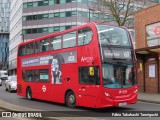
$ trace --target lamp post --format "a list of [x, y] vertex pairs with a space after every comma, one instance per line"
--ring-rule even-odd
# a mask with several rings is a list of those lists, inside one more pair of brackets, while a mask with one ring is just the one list
[[91, 19], [91, 11], [96, 11], [93, 9], [89, 8], [89, 23]]
[[23, 33], [19, 35], [23, 36], [22, 37], [22, 42], [24, 42], [24, 34]]

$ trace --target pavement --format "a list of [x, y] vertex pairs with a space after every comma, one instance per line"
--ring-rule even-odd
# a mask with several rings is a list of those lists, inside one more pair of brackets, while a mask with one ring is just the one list
[[155, 103], [160, 104], [160, 94], [155, 94], [147, 93], [143, 93], [139, 92], [138, 97], [138, 101], [144, 102]]

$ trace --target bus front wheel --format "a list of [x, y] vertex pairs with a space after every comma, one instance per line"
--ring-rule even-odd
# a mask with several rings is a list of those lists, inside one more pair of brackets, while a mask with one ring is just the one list
[[73, 107], [71, 108], [76, 107], [76, 98], [75, 94], [71, 91], [67, 92], [65, 99], [66, 105], [69, 107]]
[[32, 93], [31, 88], [27, 88], [26, 95], [27, 99], [31, 100], [32, 98]]

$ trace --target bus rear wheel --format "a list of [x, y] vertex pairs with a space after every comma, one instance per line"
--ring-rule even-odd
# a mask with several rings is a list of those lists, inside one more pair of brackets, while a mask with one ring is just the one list
[[71, 108], [76, 107], [76, 98], [75, 94], [71, 91], [67, 92], [65, 99], [65, 102], [68, 107], [73, 107]]
[[27, 99], [32, 100], [32, 93], [31, 88], [27, 88], [26, 95]]

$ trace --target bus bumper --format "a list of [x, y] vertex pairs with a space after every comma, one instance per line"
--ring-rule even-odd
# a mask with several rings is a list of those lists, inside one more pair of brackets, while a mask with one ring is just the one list
[[105, 95], [98, 101], [97, 102], [96, 108], [104, 108], [109, 107], [120, 106], [124, 106], [130, 104], [135, 104], [137, 101], [138, 93], [136, 93], [128, 95], [128, 97], [121, 95], [123, 96], [115, 96], [113, 97], [109, 96], [105, 96]]

